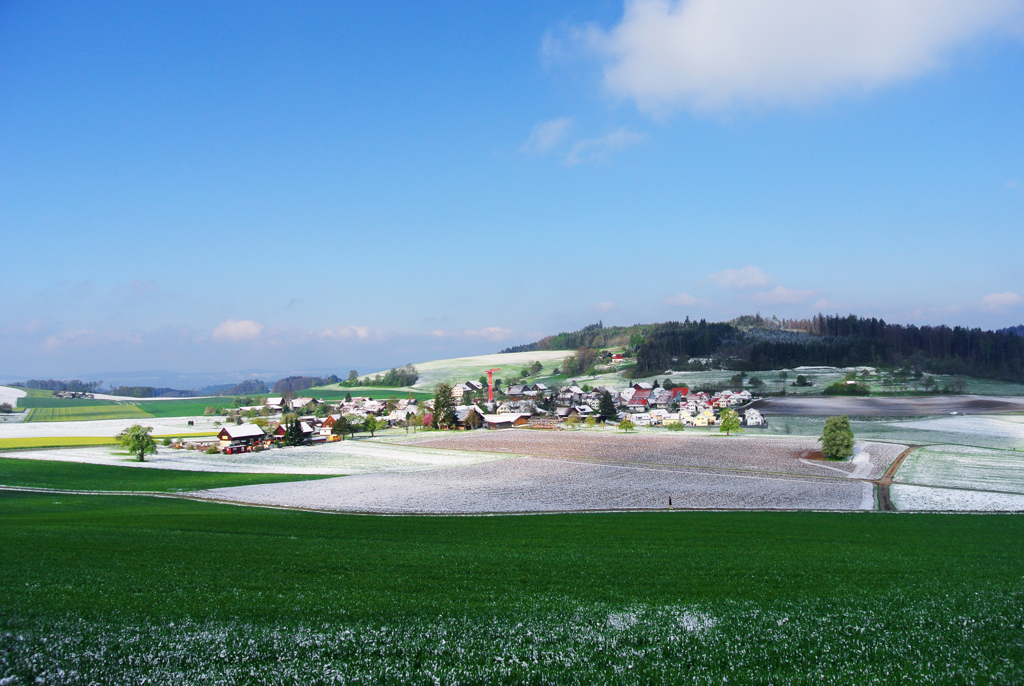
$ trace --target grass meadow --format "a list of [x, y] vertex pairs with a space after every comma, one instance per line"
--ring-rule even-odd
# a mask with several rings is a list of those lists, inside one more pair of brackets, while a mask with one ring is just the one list
[[499, 517], [380, 517], [337, 515], [239, 507], [174, 499], [5, 492], [0, 497], [0, 676], [5, 686], [39, 683], [290, 683], [546, 683], [597, 684], [696, 683], [1020, 683], [1024, 678], [1024, 520], [1016, 516], [670, 512]]
[[137, 418], [142, 419], [149, 418], [153, 416], [134, 405], [128, 404], [122, 405], [110, 404], [108, 405], [96, 405], [32, 408], [25, 421], [32, 422], [90, 421], [94, 420], [127, 419]]
[[38, 460], [15, 458], [0, 458], [0, 485], [17, 487], [109, 491], [186, 491], [233, 486], [239, 486], [325, 478], [319, 475], [263, 474], [189, 471], [165, 469], [145, 469], [133, 467], [89, 464], [48, 460]]

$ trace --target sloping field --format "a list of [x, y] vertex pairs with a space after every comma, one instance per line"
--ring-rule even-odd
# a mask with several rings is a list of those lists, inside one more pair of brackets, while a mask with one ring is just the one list
[[913, 452], [904, 462], [894, 477], [894, 483], [1015, 493], [1024, 495], [1024, 452], [1009, 450], [996, 450], [964, 446], [942, 445], [924, 447]]
[[195, 493], [198, 497], [276, 506], [345, 511], [399, 513], [458, 513], [541, 512], [621, 509], [668, 509], [670, 497], [675, 508], [869, 510], [875, 507], [873, 484], [857, 480], [764, 475], [754, 477], [689, 470], [674, 470], [611, 466], [562, 460], [514, 457], [475, 465], [416, 473], [367, 474], [312, 482], [219, 489]]
[[975, 414], [989, 414], [1003, 412], [1024, 412], [1024, 398], [1018, 397], [938, 395], [922, 397], [773, 397], [755, 401], [752, 405], [767, 415], [869, 415], [885, 417], [943, 415], [952, 412]]
[[502, 431], [454, 432], [439, 434], [426, 434], [416, 440], [415, 445], [453, 449], [474, 450], [540, 457], [594, 461], [605, 463], [663, 468], [692, 468], [834, 477], [879, 478], [906, 446], [880, 443], [858, 443], [859, 461], [828, 462], [808, 459], [809, 455], [819, 450], [821, 445], [814, 439], [748, 436], [691, 436], [667, 433], [648, 435], [595, 431], [551, 432], [547, 431], [508, 430]]

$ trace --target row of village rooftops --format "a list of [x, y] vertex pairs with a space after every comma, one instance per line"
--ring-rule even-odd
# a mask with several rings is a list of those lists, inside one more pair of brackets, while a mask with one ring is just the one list
[[[469, 413], [480, 415], [481, 426], [491, 429], [510, 428], [529, 424], [551, 429], [572, 418], [583, 419], [597, 414], [603, 394], [608, 391], [617, 407], [615, 422], [628, 417], [638, 426], [666, 426], [678, 423], [697, 427], [716, 426], [719, 422], [718, 411], [744, 404], [753, 399], [748, 391], [722, 391], [712, 395], [702, 392], [690, 394], [684, 388], [657, 389], [646, 383], [640, 382], [618, 393], [602, 387], [586, 392], [574, 385], [560, 389], [555, 399], [564, 403], [547, 412], [537, 407], [535, 396], [495, 403], [456, 405], [457, 428], [467, 428]], [[428, 400], [421, 403], [414, 399], [394, 400], [390, 411], [386, 402], [365, 397], [356, 398], [329, 406], [334, 412], [323, 417], [307, 416], [299, 417], [300, 428], [310, 443], [340, 440], [333, 432], [334, 423], [342, 416], [363, 418], [373, 416], [393, 427], [415, 415], [433, 409], [434, 401]], [[281, 424], [266, 431], [254, 425], [225, 426], [219, 434], [220, 448], [226, 451], [247, 450], [257, 445], [268, 447], [284, 438], [285, 426]], [[305, 408], [319, 402], [311, 398], [296, 398], [290, 403], [269, 403], [278, 398], [268, 398], [268, 404], [280, 410]], [[758, 410], [748, 407], [743, 414], [743, 423], [749, 426], [764, 426], [765, 420]]]
[[[688, 389], [679, 387], [671, 389], [655, 388], [644, 382], [639, 382], [619, 392], [602, 386], [586, 392], [577, 386], [563, 387], [551, 396], [554, 405], [560, 408], [586, 406], [597, 411], [606, 391], [617, 406], [631, 413], [641, 413], [656, 409], [665, 409], [685, 412], [695, 416], [705, 410], [715, 410], [742, 405], [752, 401], [750, 391], [720, 391], [711, 395], [705, 392], [689, 393]], [[428, 400], [421, 403], [413, 399], [402, 399], [390, 402], [363, 397], [357, 397], [335, 404], [324, 404], [325, 408], [343, 415], [352, 414], [362, 417], [369, 415], [381, 416], [387, 411], [387, 420], [403, 421], [423, 408], [433, 409], [433, 400]], [[487, 410], [499, 414], [518, 412], [539, 413], [537, 391], [531, 390], [506, 395], [506, 400], [494, 404], [483, 403]], [[296, 398], [287, 403], [280, 398], [268, 398], [266, 406], [279, 411], [298, 411], [321, 403], [313, 398]]]
[[[595, 410], [587, 405], [557, 408], [554, 413], [508, 412], [485, 413], [476, 405], [461, 405], [456, 407], [456, 428], [465, 429], [470, 427], [469, 416], [474, 413], [479, 414], [480, 422], [475, 424], [487, 429], [505, 429], [531, 425], [540, 428], [556, 428], [572, 419], [584, 419], [595, 415]], [[254, 424], [224, 426], [217, 436], [220, 450], [227, 453], [247, 452], [257, 447], [270, 448], [284, 439], [287, 426], [281, 424], [267, 431]], [[685, 409], [674, 413], [663, 409], [653, 409], [647, 412], [633, 413], [618, 411], [614, 423], [629, 417], [635, 426], [669, 426], [676, 424], [698, 427], [716, 427], [720, 420], [711, 408], [706, 408], [694, 414]], [[333, 414], [323, 418], [308, 416], [297, 420], [306, 442], [310, 444], [338, 441], [341, 437], [333, 433], [334, 424], [343, 414]], [[743, 415], [743, 424], [749, 427], [765, 426], [764, 417], [755, 408], [747, 408]], [[382, 419], [391, 427], [398, 422], [390, 415]]]

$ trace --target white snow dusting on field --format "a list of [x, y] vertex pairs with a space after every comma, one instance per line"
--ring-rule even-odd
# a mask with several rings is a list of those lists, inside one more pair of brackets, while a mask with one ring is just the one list
[[17, 404], [17, 400], [22, 397], [25, 397], [26, 393], [24, 390], [6, 386], [0, 386], [0, 403], [9, 403], [14, 408]]
[[894, 477], [895, 482], [915, 485], [999, 491], [1024, 494], [1024, 452], [1012, 450], [1002, 450], [962, 446], [943, 445], [924, 447], [913, 452], [904, 462]]
[[1024, 422], [1021, 417], [1011, 415], [1003, 417], [966, 415], [968, 416], [953, 416], [921, 420], [907, 421], [889, 425], [904, 428], [914, 428], [920, 430], [960, 434], [970, 437], [979, 436], [999, 438], [1018, 439], [1024, 447]]
[[903, 484], [893, 484], [890, 488], [890, 498], [898, 511], [1010, 511], [1017, 512], [1024, 511], [1024, 495], [907, 485]]
[[193, 493], [198, 497], [266, 505], [340, 511], [395, 513], [450, 513], [543, 512], [630, 509], [667, 509], [671, 497], [674, 508], [723, 509], [796, 509], [849, 510], [874, 509], [873, 484], [852, 479], [754, 474], [724, 474], [706, 470], [674, 469], [605, 465], [548, 458], [509, 457], [480, 464], [416, 473], [379, 473], [313, 481], [216, 489]]
[[[147, 418], [137, 418], [87, 421], [43, 422], [32, 422], [12, 424], [0, 424], [0, 438], [76, 437], [113, 437], [126, 428], [136, 424], [153, 427], [153, 435], [185, 435], [193, 433], [206, 433], [219, 431], [220, 427], [214, 424], [219, 418], [213, 417]], [[194, 426], [188, 426], [188, 421], [194, 421]]]
[[6, 452], [5, 457], [12, 457], [176, 470], [257, 473], [346, 475], [388, 472], [416, 472], [443, 467], [478, 464], [489, 460], [504, 459], [508, 455], [402, 446], [358, 440], [351, 440], [323, 445], [266, 450], [261, 452], [232, 455], [217, 454], [209, 455], [199, 451], [181, 450], [159, 447], [157, 454], [140, 463], [111, 446]]

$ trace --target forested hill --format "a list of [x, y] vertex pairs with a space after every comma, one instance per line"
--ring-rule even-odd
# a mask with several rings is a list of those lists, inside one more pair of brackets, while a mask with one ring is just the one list
[[894, 366], [909, 365], [930, 373], [959, 374], [1024, 382], [1024, 337], [1012, 331], [988, 331], [958, 327], [890, 324], [881, 319], [819, 315], [808, 320], [784, 322], [753, 317], [742, 317], [730, 322], [710, 323], [703, 320], [605, 328], [600, 324], [589, 326], [579, 331], [548, 337], [534, 344], [508, 350], [564, 349], [624, 345], [637, 359], [636, 374], [651, 375], [670, 369], [685, 369], [692, 358], [713, 358], [716, 363], [731, 369], [751, 371], [818, 365], [835, 366]]

